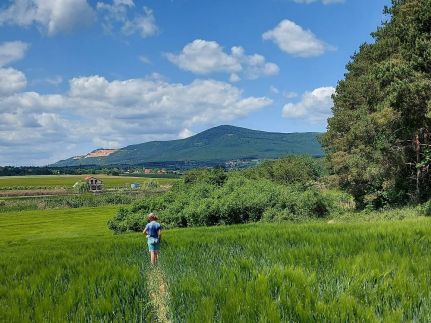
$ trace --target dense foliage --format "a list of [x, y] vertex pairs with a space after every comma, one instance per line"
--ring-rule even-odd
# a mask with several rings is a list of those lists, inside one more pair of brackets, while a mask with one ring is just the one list
[[158, 213], [163, 223], [169, 227], [178, 227], [244, 223], [260, 221], [275, 221], [285, 219], [296, 219], [306, 217], [325, 217], [333, 209], [337, 207], [330, 196], [316, 189], [313, 185], [318, 178], [321, 171], [320, 161], [310, 157], [296, 156], [291, 156], [281, 160], [264, 163], [262, 166], [244, 171], [228, 172], [221, 168], [209, 170], [192, 171], [185, 176], [183, 182], [175, 184], [171, 191], [161, 195], [149, 197], [134, 203], [128, 208], [120, 209], [116, 217], [109, 222], [109, 227], [116, 232], [133, 231], [142, 230], [146, 223], [146, 215], [151, 212]]
[[90, 187], [89, 183], [85, 181], [78, 181], [80, 182], [76, 182], [73, 186], [73, 190], [77, 193], [84, 193], [89, 191]]
[[431, 195], [431, 33], [431, 0], [392, 0], [392, 7], [384, 9], [389, 19], [373, 35], [375, 42], [371, 44], [363, 44], [347, 66], [346, 78], [339, 82], [334, 97], [333, 117], [329, 119], [328, 130], [323, 140], [332, 173], [336, 175], [342, 188], [347, 189], [355, 198], [358, 206], [371, 205], [375, 207], [406, 203], [410, 201], [419, 202], [427, 200]]
[[12, 176], [33, 175], [50, 175], [54, 174], [52, 169], [51, 169], [47, 167], [24, 167], [4, 166], [0, 166], [0, 176]]
[[259, 167], [249, 169], [244, 171], [244, 176], [248, 178], [265, 178], [280, 184], [289, 185], [299, 185], [300, 187], [304, 187], [312, 182], [316, 181], [325, 174], [325, 170], [323, 162], [321, 159], [316, 159], [310, 156], [289, 156], [277, 161], [266, 161]]

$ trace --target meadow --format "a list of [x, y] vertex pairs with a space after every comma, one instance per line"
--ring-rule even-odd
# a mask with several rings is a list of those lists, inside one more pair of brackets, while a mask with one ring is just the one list
[[[431, 263], [431, 218], [418, 217], [410, 210], [395, 212], [394, 220], [383, 220], [391, 217], [392, 212], [370, 214], [366, 217], [370, 222], [359, 220], [351, 221], [349, 216], [300, 223], [284, 222], [165, 230], [163, 239], [162, 253], [157, 271], [149, 269], [144, 237], [138, 233], [113, 235], [105, 223], [116, 213], [117, 207], [62, 209], [3, 213], [0, 217], [0, 322], [117, 321], [150, 322], [159, 318], [155, 309], [160, 307], [150, 297], [155, 294], [163, 295], [168, 320], [175, 322], [279, 322], [390, 321], [394, 322], [409, 321], [425, 322], [431, 320], [431, 277], [429, 270]], [[163, 291], [155, 292], [149, 276], [163, 287]]]
[[394, 222], [380, 221], [369, 223], [347, 223], [265, 224], [242, 225], [238, 226], [176, 230], [167, 233], [161, 265], [168, 280], [172, 318], [175, 322], [395, 322], [411, 321], [416, 322], [431, 322], [431, 276], [429, 272], [431, 257], [429, 253], [431, 246], [431, 219], [420, 218]]
[[136, 235], [113, 236], [106, 228], [106, 221], [115, 211], [113, 207], [75, 209], [16, 212], [0, 215], [0, 309], [0, 322], [48, 322], [77, 321], [110, 321], [114, 320], [139, 322], [152, 320], [144, 277], [147, 267], [144, 257], [142, 238]]
[[152, 180], [156, 180], [161, 185], [169, 185], [176, 181], [176, 179], [168, 178], [160, 178], [154, 179], [141, 177], [123, 176], [95, 175], [40, 175], [36, 176], [0, 176], [0, 190], [9, 189], [18, 189], [23, 188], [27, 189], [38, 188], [70, 188], [78, 181], [82, 181], [87, 176], [95, 176], [103, 181], [103, 183], [106, 188], [127, 187], [132, 183], [139, 183], [143, 185]]

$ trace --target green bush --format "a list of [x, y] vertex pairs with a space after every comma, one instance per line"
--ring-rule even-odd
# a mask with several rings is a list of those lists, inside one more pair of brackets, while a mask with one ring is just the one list
[[245, 171], [245, 176], [252, 178], [265, 178], [278, 183], [286, 185], [296, 185], [305, 186], [319, 179], [325, 173], [322, 159], [317, 159], [310, 156], [287, 156], [287, 157], [274, 161], [267, 161], [258, 167], [249, 169]]
[[[163, 220], [163, 224], [167, 227], [206, 226], [225, 224], [235, 224], [262, 221], [278, 221], [282, 219], [315, 218], [325, 217], [329, 214], [331, 207], [331, 201], [319, 192], [312, 189], [300, 190], [296, 188], [279, 184], [266, 179], [249, 179], [242, 176], [234, 175], [229, 177], [222, 186], [210, 184], [206, 181], [195, 181], [194, 184], [186, 183], [177, 184], [171, 191], [161, 195], [148, 197], [144, 200], [133, 203], [129, 208], [120, 210], [116, 217], [110, 221], [109, 227], [116, 232], [133, 231], [141, 231], [146, 223], [146, 215], [151, 212], [157, 212]], [[279, 211], [279, 215], [274, 214]]]
[[221, 186], [224, 184], [228, 177], [228, 176], [224, 168], [220, 167], [217, 167], [213, 169], [203, 169], [193, 170], [186, 173], [184, 177], [184, 184], [194, 184], [198, 182], [204, 182], [212, 185]]
[[339, 214], [352, 209], [352, 201], [350, 195], [324, 189], [319, 185], [319, 181], [325, 174], [322, 160], [306, 156], [290, 156], [276, 161], [268, 161], [252, 169], [228, 172], [222, 168], [194, 170], [187, 173], [183, 181], [175, 183], [170, 191], [156, 196], [152, 196], [136, 202], [126, 209], [122, 209], [109, 223], [109, 227], [115, 232], [134, 231], [141, 231], [146, 223], [146, 215], [151, 212], [156, 212], [160, 216], [165, 227], [211, 226], [215, 225], [247, 223], [261, 221], [267, 222], [289, 220], [296, 221], [301, 219], [322, 218], [332, 213]]
[[89, 191], [90, 186], [89, 186], [88, 182], [84, 182], [80, 181], [82, 182], [78, 182], [73, 185], [73, 188], [76, 193], [80, 193], [81, 194]]
[[430, 200], [417, 207], [417, 208], [419, 215], [426, 216], [431, 216], [431, 200]]

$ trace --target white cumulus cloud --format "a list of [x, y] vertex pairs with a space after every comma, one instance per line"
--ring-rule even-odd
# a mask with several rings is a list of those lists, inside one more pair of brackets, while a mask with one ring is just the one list
[[276, 75], [279, 71], [279, 67], [276, 64], [269, 62], [261, 55], [257, 54], [251, 55], [247, 55], [242, 47], [236, 46], [231, 48], [230, 53], [226, 53], [223, 48], [216, 41], [209, 41], [197, 39], [186, 45], [179, 54], [167, 53], [166, 56], [168, 60], [179, 67], [184, 70], [190, 71], [196, 74], [225, 73], [230, 74], [230, 82], [237, 82], [243, 77], [247, 79], [256, 79], [262, 76]]
[[183, 138], [193, 134], [191, 129], [195, 126], [212, 126], [239, 118], [272, 104], [270, 98], [262, 97], [244, 96], [240, 89], [226, 82], [198, 79], [188, 84], [167, 82], [158, 77], [109, 81], [101, 75], [86, 76], [70, 79], [68, 91], [62, 94], [40, 94], [36, 92], [11, 93], [0, 97], [0, 164], [41, 164], [84, 153], [92, 149], [102, 147], [116, 147], [153, 140], [162, 140]]
[[145, 38], [156, 35], [159, 31], [153, 11], [144, 5], [142, 14], [136, 14], [131, 16], [130, 12], [136, 12], [134, 0], [113, 0], [111, 4], [103, 2], [97, 2], [97, 10], [103, 15], [103, 25], [106, 31], [112, 32], [118, 23], [118, 26], [125, 35], [131, 35], [137, 33], [141, 35], [141, 37]]
[[262, 36], [264, 40], [271, 40], [283, 51], [289, 54], [300, 57], [313, 57], [321, 55], [326, 51], [333, 48], [320, 40], [309, 30], [305, 30], [294, 22], [287, 19], [280, 22], [275, 28], [264, 33]]
[[3, 66], [13, 62], [21, 59], [24, 57], [25, 53], [29, 46], [30, 45], [26, 43], [21, 41], [11, 41], [9, 42], [4, 42], [0, 44], [0, 66]]
[[10, 68], [0, 68], [0, 99], [2, 95], [14, 93], [21, 90], [26, 87], [27, 81], [25, 76], [22, 72], [15, 69], [8, 67]]
[[23, 58], [27, 49], [29, 46], [29, 44], [19, 41], [11, 41], [9, 42], [4, 42], [0, 44], [0, 100], [2, 95], [9, 95], [13, 93], [17, 92], [25, 88], [27, 84], [27, 80], [25, 75], [20, 71], [10, 67], [3, 67], [15, 61]]
[[69, 32], [75, 29], [89, 24], [93, 22], [95, 17], [93, 10], [86, 0], [12, 0], [9, 6], [0, 11], [0, 26], [4, 24], [16, 25], [24, 27], [34, 24], [36, 25], [49, 35], [52, 35], [63, 32]]
[[284, 106], [282, 113], [285, 118], [299, 118], [307, 120], [315, 123], [325, 121], [331, 114], [331, 109], [333, 105], [332, 96], [335, 92], [335, 87], [321, 87], [309, 92], [305, 92], [302, 97], [300, 102], [296, 103], [289, 103]]

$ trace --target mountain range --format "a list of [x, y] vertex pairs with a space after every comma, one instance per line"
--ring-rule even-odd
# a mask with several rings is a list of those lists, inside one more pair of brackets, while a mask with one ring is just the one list
[[225, 162], [233, 160], [274, 159], [287, 155], [298, 154], [306, 154], [319, 157], [324, 155], [318, 139], [319, 133], [312, 132], [300, 133], [280, 133], [260, 131], [226, 125], [222, 125], [207, 130], [185, 139], [165, 141], [155, 141], [127, 146], [116, 150], [108, 149], [99, 149], [83, 156], [77, 156], [57, 162], [50, 166], [59, 167], [73, 166], [108, 165], [139, 165], [177, 162], [182, 163], [193, 162], [198, 163]]

